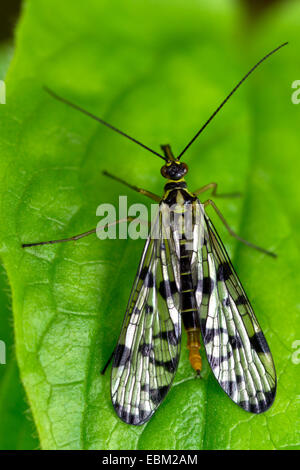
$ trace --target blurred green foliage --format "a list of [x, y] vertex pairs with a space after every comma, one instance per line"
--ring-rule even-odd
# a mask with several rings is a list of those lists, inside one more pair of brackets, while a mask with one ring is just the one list
[[[291, 103], [291, 83], [298, 78], [296, 59], [299, 48], [299, 2], [286, 2], [274, 13], [270, 12], [257, 27], [247, 24], [243, 11], [233, 2], [208, 1], [190, 2], [163, 0], [131, 3], [90, 0], [72, 3], [71, 14], [68, 2], [37, 0], [27, 3], [17, 34], [16, 51], [7, 78], [7, 104], [0, 107], [0, 251], [12, 291], [17, 356], [22, 378], [43, 449], [299, 449], [296, 365], [292, 363], [293, 342], [298, 339], [299, 245], [299, 108]], [[278, 375], [278, 394], [274, 405], [265, 415], [255, 416], [244, 412], [231, 402], [217, 384], [205, 363], [203, 381], [196, 381], [188, 363], [184, 336], [180, 366], [171, 392], [149, 423], [139, 428], [127, 426], [115, 416], [110, 402], [109, 373], [104, 377], [98, 374], [115, 346], [144, 241], [122, 240], [99, 241], [95, 236], [70, 244], [21, 250], [20, 243], [71, 236], [96, 226], [95, 209], [102, 202], [117, 203], [119, 194], [128, 194], [128, 204], [148, 201], [104, 178], [100, 171], [107, 169], [140, 186], [161, 194], [163, 183], [159, 173], [160, 161], [145, 151], [49, 97], [41, 88], [46, 84], [59, 93], [102, 117], [155, 149], [162, 143], [171, 142], [176, 155], [242, 75], [264, 54], [287, 39], [291, 43], [257, 71], [230, 102], [185, 156], [190, 168], [188, 183], [192, 190], [211, 181], [218, 181], [222, 192], [243, 191], [243, 199], [217, 202], [226, 218], [241, 236], [279, 253], [276, 261], [238, 244], [216, 223], [249, 295], [273, 353]], [[0, 397], [6, 391], [1, 381]], [[18, 380], [12, 371], [12, 385]], [[0, 313], [6, 318], [10, 315], [4, 310]]]
[[13, 40], [15, 26], [17, 22], [18, 17], [20, 14], [22, 0], [11, 0], [8, 2], [2, 2], [1, 6], [0, 25], [0, 43]]

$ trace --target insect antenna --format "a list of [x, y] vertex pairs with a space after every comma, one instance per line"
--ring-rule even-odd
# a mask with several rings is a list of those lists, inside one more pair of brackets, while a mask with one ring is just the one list
[[257, 67], [264, 61], [273, 54], [283, 47], [289, 43], [285, 42], [270, 52], [266, 55], [253, 66], [248, 72], [238, 83], [228, 95], [214, 112], [204, 124], [192, 139], [186, 146], [179, 155], [178, 158], [179, 160], [182, 156], [207, 126], [221, 109], [226, 103], [229, 99], [237, 90], [240, 86]]
[[145, 145], [140, 142], [134, 138], [130, 136], [124, 132], [88, 111], [77, 105], [64, 98], [61, 97], [47, 87], [44, 87], [45, 91], [51, 95], [51, 96], [57, 100], [62, 102], [67, 105], [77, 110], [109, 128], [125, 137], [134, 142], [142, 147], [147, 150], [164, 160], [167, 161], [165, 157], [161, 155], [157, 152]]

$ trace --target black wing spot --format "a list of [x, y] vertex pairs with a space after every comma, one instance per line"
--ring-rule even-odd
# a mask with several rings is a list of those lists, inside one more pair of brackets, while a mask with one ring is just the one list
[[163, 299], [165, 300], [169, 297], [172, 297], [176, 292], [177, 294], [177, 288], [176, 283], [174, 280], [169, 282], [165, 280], [162, 280], [159, 286], [159, 292]]
[[152, 412], [150, 415], [149, 412], [144, 410], [140, 410], [139, 413], [139, 418], [140, 420], [138, 424], [144, 424], [144, 422], [148, 420], [151, 416]]
[[219, 367], [220, 362], [219, 357], [214, 356], [210, 355], [206, 357], [208, 358], [207, 359], [210, 365], [213, 370], [217, 368], [218, 367]]
[[204, 343], [206, 344], [210, 343], [214, 338], [216, 334], [216, 330], [213, 328], [208, 328], [205, 330]]
[[265, 402], [263, 401], [261, 402], [258, 403], [260, 404], [250, 403], [250, 407], [249, 411], [253, 413], [257, 414], [261, 412], [262, 412], [261, 406], [259, 405], [263, 404], [265, 407]]
[[236, 381], [239, 386], [241, 384], [244, 383], [244, 380], [242, 375], [238, 374], [236, 376]]
[[124, 407], [118, 404], [115, 404], [114, 407], [116, 411], [116, 412], [121, 419], [128, 424], [134, 425], [138, 425], [143, 423], [142, 422], [146, 417], [147, 416], [142, 416], [142, 414], [140, 410], [139, 415], [136, 415], [126, 411]]
[[245, 411], [249, 411], [249, 412], [251, 411], [250, 402], [247, 400], [248, 401], [244, 400], [239, 403], [239, 404]]
[[219, 265], [217, 272], [217, 280], [220, 281], [227, 281], [230, 277], [232, 274], [232, 270], [230, 265], [228, 262], [224, 262]]
[[257, 353], [270, 353], [270, 350], [267, 343], [265, 338], [262, 332], [261, 331], [256, 333], [255, 333], [250, 339], [251, 344]]
[[202, 290], [203, 294], [210, 295], [214, 287], [214, 281], [209, 277], [204, 277], [203, 279]]
[[157, 360], [152, 357], [150, 357], [150, 362], [154, 364], [157, 367], [161, 366], [162, 367], [167, 371], [170, 373], [174, 373], [176, 369], [176, 364], [177, 366], [175, 359], [167, 361]]
[[173, 346], [176, 346], [178, 343], [179, 338], [178, 337], [178, 332], [175, 331], [175, 328], [174, 330], [166, 331], [161, 332], [153, 336], [153, 340], [158, 339], [163, 339]]
[[257, 414], [264, 412], [270, 407], [274, 400], [275, 394], [275, 388], [271, 389], [273, 390], [267, 392], [263, 392], [264, 394], [264, 399], [258, 401], [258, 404], [253, 404], [248, 401], [243, 401], [239, 403], [240, 406], [247, 411]]
[[145, 308], [145, 313], [148, 314], [152, 314], [153, 312], [153, 307], [149, 305], [146, 305]]
[[156, 389], [150, 389], [150, 397], [152, 401], [155, 405], [159, 405], [162, 400], [163, 400], [167, 393], [169, 388], [169, 386], [163, 386]]
[[151, 344], [144, 343], [139, 346], [139, 352], [141, 352], [141, 354], [145, 357], [151, 356], [150, 355], [150, 354], [153, 348], [152, 348]]
[[247, 297], [246, 299], [245, 295], [241, 294], [242, 295], [239, 295], [235, 303], [237, 304], [235, 305], [243, 305], [247, 304]]
[[227, 330], [221, 327], [219, 328], [207, 328], [205, 329], [205, 333], [204, 340], [205, 344], [207, 344], [213, 340], [215, 336], [219, 336], [222, 334], [226, 334], [227, 332]]
[[178, 335], [177, 337], [175, 331], [167, 331], [162, 333], [162, 338], [167, 340], [170, 345], [176, 346], [178, 343]]
[[266, 403], [267, 404], [266, 409], [270, 407], [270, 406], [273, 402], [275, 397], [276, 390], [274, 387], [271, 391], [265, 392], [264, 392]]
[[233, 396], [237, 389], [237, 386], [235, 381], [221, 381], [220, 384], [221, 386], [224, 390], [229, 396]]
[[144, 282], [144, 285], [149, 288], [153, 287], [154, 285], [153, 275], [151, 271], [150, 272], [147, 266], [143, 267], [140, 273], [140, 280], [141, 278]]
[[227, 298], [222, 300], [223, 305], [227, 307], [231, 306], [230, 305], [230, 299], [228, 296]]
[[114, 356], [113, 368], [114, 367], [124, 366], [130, 361], [131, 355], [131, 351], [129, 348], [122, 344], [118, 344], [115, 351]]
[[238, 334], [234, 336], [233, 335], [229, 336], [229, 342], [233, 350], [234, 349], [238, 349], [242, 348], [242, 343]]
[[229, 360], [232, 355], [232, 352], [230, 351], [229, 350], [227, 355], [222, 355], [217, 357], [210, 355], [207, 356], [208, 361], [213, 369], [219, 366], [220, 366], [221, 363], [226, 361]]

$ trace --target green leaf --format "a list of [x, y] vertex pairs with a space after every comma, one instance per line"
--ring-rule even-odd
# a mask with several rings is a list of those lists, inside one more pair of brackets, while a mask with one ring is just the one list
[[39, 444], [30, 411], [24, 397], [24, 391], [20, 379], [18, 367], [14, 357], [9, 357], [6, 366], [2, 365], [1, 368], [6, 370], [1, 370], [0, 385], [0, 411], [1, 415], [0, 432], [0, 448], [3, 450], [28, 450], [37, 449]]
[[[242, 30], [240, 14], [230, 3], [209, 2], [157, 1], [125, 3], [90, 0], [72, 3], [72, 12], [67, 2], [36, 0], [27, 3], [17, 34], [17, 49], [7, 80], [7, 105], [1, 107], [0, 168], [0, 250], [12, 289], [17, 355], [21, 373], [43, 449], [273, 449], [299, 447], [296, 422], [297, 365], [292, 362], [293, 344], [300, 336], [297, 332], [299, 241], [295, 228], [298, 223], [299, 194], [297, 183], [299, 137], [296, 106], [291, 104], [291, 83], [298, 78], [295, 58], [298, 50], [299, 7], [290, 3], [264, 22], [264, 32]], [[67, 237], [90, 229], [97, 225], [96, 208], [101, 202], [117, 204], [119, 195], [128, 194], [128, 206], [134, 202], [151, 204], [141, 196], [105, 178], [101, 170], [106, 169], [133, 183], [162, 195], [163, 182], [159, 172], [161, 162], [154, 156], [48, 96], [43, 89], [44, 85], [107, 120], [158, 151], [160, 143], [171, 142], [176, 155], [245, 72], [264, 54], [288, 38], [292, 43], [263, 65], [230, 102], [185, 156], [190, 169], [187, 180], [191, 190], [216, 180], [222, 192], [243, 191], [242, 200], [219, 200], [218, 205], [233, 228], [242, 236], [278, 253], [277, 261], [235, 243], [215, 220], [256, 311], [273, 353], [278, 375], [278, 393], [274, 406], [262, 416], [250, 415], [233, 404], [219, 387], [205, 363], [202, 380], [195, 380], [187, 359], [184, 334], [181, 360], [174, 385], [163, 404], [148, 424], [141, 427], [129, 427], [117, 418], [110, 403], [109, 372], [103, 377], [99, 373], [116, 344], [131, 287], [143, 246], [143, 240], [100, 240], [92, 236], [73, 243], [22, 249], [20, 243]]]
[[[34, 427], [29, 409], [24, 396], [24, 390], [20, 380], [13, 344], [14, 340], [13, 336], [12, 317], [10, 306], [9, 288], [5, 274], [2, 269], [0, 272], [0, 304], [1, 308], [0, 313], [1, 322], [0, 339], [5, 344], [5, 364], [0, 364], [0, 414], [1, 418], [0, 425], [0, 449], [4, 450], [19, 449], [34, 449], [38, 447], [38, 441], [34, 435]], [[0, 79], [4, 79], [13, 51], [13, 47], [11, 43], [0, 44]]]

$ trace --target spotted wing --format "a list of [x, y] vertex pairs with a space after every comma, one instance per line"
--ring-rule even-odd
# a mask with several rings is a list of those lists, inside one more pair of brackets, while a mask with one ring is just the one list
[[164, 238], [160, 222], [160, 235], [156, 240], [150, 236], [147, 240], [129, 302], [119, 340], [115, 351], [112, 369], [111, 388], [112, 403], [119, 417], [128, 424], [140, 425], [149, 420], [166, 395], [173, 380], [178, 365], [180, 350], [181, 328], [178, 308], [179, 298], [178, 274], [173, 272], [172, 259], [176, 250], [171, 245], [172, 241]]
[[198, 294], [200, 317], [202, 334], [208, 361], [216, 378], [223, 389], [233, 401], [247, 411], [255, 413], [260, 413], [266, 411], [274, 401], [276, 389], [276, 374], [270, 350], [247, 297], [220, 239], [211, 221], [205, 216], [202, 252], [199, 258], [199, 279], [201, 279], [201, 289], [198, 288]]

